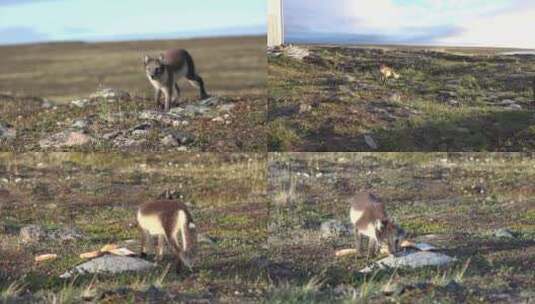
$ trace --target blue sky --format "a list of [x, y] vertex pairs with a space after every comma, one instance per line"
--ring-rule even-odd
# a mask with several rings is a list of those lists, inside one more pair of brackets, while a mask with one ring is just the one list
[[66, 41], [71, 40], [102, 41], [141, 39], [178, 38], [215, 36], [265, 34], [266, 6], [265, 0], [106, 0], [0, 0], [0, 44], [11, 44], [50, 41]]
[[532, 32], [535, 27], [535, 0], [328, 0], [284, 0], [284, 8], [286, 37], [288, 42], [327, 42], [392, 44], [421, 44], [425, 45], [506, 47], [535, 48], [535, 36]]

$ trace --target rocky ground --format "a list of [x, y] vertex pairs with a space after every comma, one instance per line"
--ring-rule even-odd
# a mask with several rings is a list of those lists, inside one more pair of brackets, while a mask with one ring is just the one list
[[[174, 151], [210, 152], [231, 151], [235, 152], [266, 151], [266, 135], [265, 130], [267, 101], [266, 94], [266, 75], [265, 36], [174, 40], [134, 41], [94, 43], [74, 42], [0, 46], [0, 57], [4, 58], [0, 70], [0, 150], [33, 151]], [[171, 48], [185, 48], [193, 55], [197, 72], [203, 77], [207, 92], [214, 97], [207, 100], [198, 100], [198, 90], [184, 80], [180, 80], [181, 98], [169, 113], [156, 112], [156, 104], [152, 101], [153, 89], [146, 77], [143, 64], [143, 55], [155, 56]]]
[[69, 104], [55, 104], [45, 99], [39, 98], [18, 97], [4, 94], [0, 96], [0, 112], [2, 116], [0, 123], [0, 144], [2, 150], [27, 151], [208, 151], [216, 152], [235, 151], [265, 151], [266, 142], [264, 134], [265, 102], [262, 96], [244, 96], [235, 98], [214, 96], [204, 100], [183, 100], [166, 113], [156, 107], [154, 101], [130, 95], [127, 91], [113, 88], [103, 88], [88, 96], [74, 99]]
[[[231, 154], [161, 153], [157, 155], [138, 155], [114, 153], [26, 153], [22, 154], [0, 153], [0, 281], [0, 303], [80, 303], [85, 301], [95, 303], [209, 303], [218, 302], [241, 303], [257, 302], [265, 296], [270, 285], [267, 273], [270, 264], [266, 257], [267, 219], [265, 156], [258, 154]], [[138, 253], [139, 247], [138, 229], [135, 224], [135, 208], [143, 201], [161, 197], [168, 197], [184, 200], [189, 205], [201, 236], [201, 243], [192, 271], [174, 272], [171, 255], [155, 266], [151, 255], [146, 261], [107, 255], [93, 260], [81, 258], [80, 254], [97, 250], [108, 244], [116, 244]], [[44, 254], [55, 254], [58, 258], [36, 262], [35, 258]], [[79, 268], [90, 274], [77, 275], [73, 268], [89, 261]], [[97, 275], [90, 273], [100, 268]]]
[[[530, 303], [535, 300], [534, 288], [535, 230], [534, 188], [531, 181], [535, 174], [535, 159], [531, 154], [381, 153], [273, 153], [268, 159], [268, 196], [271, 202], [268, 243], [271, 261], [278, 267], [272, 273], [272, 279], [280, 283], [267, 294], [273, 303], [348, 303], [352, 302], [385, 303]], [[366, 266], [385, 257], [384, 254], [366, 262], [366, 257], [351, 255], [336, 258], [335, 254], [339, 249], [355, 248], [349, 217], [347, 198], [354, 192], [363, 189], [372, 190], [386, 202], [387, 212], [406, 230], [412, 240], [430, 244], [438, 248], [438, 253], [457, 259], [451, 265], [377, 270], [364, 274]]]
[[[535, 122], [535, 55], [500, 55], [500, 49], [428, 49], [404, 47], [379, 48], [373, 47], [352, 48], [348, 47], [291, 46], [286, 48], [268, 50], [268, 76], [269, 98], [268, 107], [269, 149], [275, 151], [531, 151], [535, 146], [533, 139]], [[385, 85], [380, 81], [378, 67], [381, 62], [391, 67], [402, 76], [398, 79], [390, 79]]]

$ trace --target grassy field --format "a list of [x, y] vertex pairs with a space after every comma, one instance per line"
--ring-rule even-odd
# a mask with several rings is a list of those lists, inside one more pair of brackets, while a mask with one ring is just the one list
[[[57, 43], [0, 47], [0, 56], [4, 59], [0, 71], [0, 124], [13, 126], [17, 133], [16, 138], [8, 141], [0, 138], [1, 150], [13, 150], [36, 151], [43, 150], [38, 144], [39, 140], [68, 128], [74, 121], [82, 119], [90, 122], [89, 127], [85, 132], [96, 139], [92, 144], [73, 148], [53, 148], [54, 151], [93, 151], [174, 150], [161, 144], [160, 140], [171, 132], [187, 131], [195, 140], [186, 145], [189, 150], [200, 151], [264, 151], [266, 144], [264, 127], [266, 110], [266, 77], [265, 37], [247, 37], [157, 41], [142, 41], [103, 43]], [[211, 121], [222, 113], [189, 119], [179, 127], [158, 122], [153, 125], [150, 136], [138, 147], [120, 147], [101, 136], [112, 131], [125, 130], [146, 122], [137, 115], [144, 110], [156, 109], [153, 99], [153, 89], [145, 75], [143, 64], [143, 54], [149, 54], [155, 56], [172, 47], [187, 48], [194, 58], [197, 70], [204, 79], [208, 94], [219, 97], [220, 103], [231, 105], [224, 122]], [[110, 87], [128, 92], [131, 96], [119, 102], [110, 103], [105, 100], [96, 100], [82, 108], [70, 105], [70, 101], [87, 98], [98, 89]], [[182, 79], [181, 84], [182, 95], [180, 106], [198, 105], [198, 90]], [[50, 104], [45, 107], [45, 100]]]
[[[267, 273], [260, 263], [266, 257], [265, 246], [267, 235], [268, 206], [266, 200], [266, 157], [260, 154], [169, 154], [145, 156], [128, 154], [36, 153], [18, 154], [2, 153], [0, 160], [0, 302], [25, 303], [39, 301], [50, 303], [80, 303], [83, 295], [97, 302], [112, 303], [122, 302], [153, 303], [165, 301], [201, 303], [222, 302], [237, 303], [258, 301], [267, 291], [269, 284]], [[166, 271], [167, 263], [172, 261], [170, 257], [149, 274], [91, 275], [65, 281], [58, 276], [81, 262], [80, 253], [97, 249], [105, 244], [115, 242], [123, 245], [128, 240], [138, 240], [138, 231], [135, 225], [135, 207], [143, 201], [159, 197], [166, 189], [190, 203], [193, 216], [201, 234], [215, 240], [215, 244], [201, 244], [193, 272], [176, 273], [172, 270]], [[52, 240], [31, 244], [22, 244], [18, 235], [20, 228], [29, 224], [37, 224], [49, 229], [77, 227], [86, 237], [78, 240], [61, 242]], [[34, 255], [53, 252], [60, 256], [57, 260], [41, 263], [34, 263]], [[133, 242], [127, 246], [134, 251], [138, 250], [139, 243]]]
[[[270, 151], [373, 151], [373, 147], [366, 143], [365, 135], [369, 136], [378, 144], [378, 151], [529, 151], [535, 149], [534, 134], [535, 118], [533, 108], [535, 101], [535, 55], [502, 55], [505, 49], [388, 47], [373, 47], [298, 46], [310, 50], [310, 55], [303, 60], [293, 58], [284, 53], [280, 56], [268, 55], [268, 84], [269, 90], [268, 113], [268, 143]], [[391, 79], [384, 85], [379, 79], [379, 63], [388, 65], [401, 75], [400, 79]], [[514, 101], [514, 110], [504, 106], [508, 99]]]
[[[534, 288], [535, 232], [535, 188], [531, 182], [535, 175], [535, 158], [531, 154], [447, 153], [272, 153], [268, 161], [268, 196], [271, 201], [268, 242], [271, 259], [279, 265], [279, 285], [268, 294], [271, 303], [490, 303], [531, 303], [535, 298]], [[347, 199], [353, 192], [365, 190], [375, 191], [385, 202], [388, 213], [416, 240], [430, 243], [440, 248], [443, 253], [457, 258], [457, 262], [450, 266], [377, 272], [367, 275], [357, 272], [366, 265], [366, 258], [351, 256], [336, 259], [335, 250], [355, 247], [353, 235], [344, 235], [333, 238], [322, 237], [320, 226], [324, 221], [335, 219], [346, 225], [349, 221], [349, 209]], [[388, 284], [405, 288], [403, 293], [387, 296], [382, 291]], [[495, 231], [502, 228], [509, 229], [515, 237], [501, 238], [494, 235]]]

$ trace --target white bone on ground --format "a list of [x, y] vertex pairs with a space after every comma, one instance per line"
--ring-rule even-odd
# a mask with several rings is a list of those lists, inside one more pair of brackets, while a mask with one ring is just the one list
[[419, 251], [411, 253], [405, 254], [399, 256], [389, 256], [378, 261], [369, 266], [359, 271], [365, 273], [371, 272], [377, 269], [394, 268], [402, 268], [406, 267], [411, 268], [416, 268], [428, 266], [439, 266], [448, 264], [455, 261], [456, 258], [448, 256], [444, 254], [435, 252], [425, 251]]

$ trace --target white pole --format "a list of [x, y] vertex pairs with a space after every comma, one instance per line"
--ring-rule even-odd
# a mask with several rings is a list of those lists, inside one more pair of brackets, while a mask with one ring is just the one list
[[268, 47], [276, 46], [280, 45], [284, 43], [284, 35], [283, 4], [283, 0], [268, 0]]

